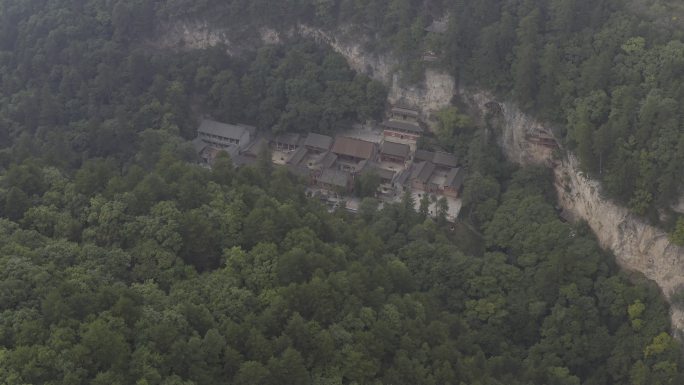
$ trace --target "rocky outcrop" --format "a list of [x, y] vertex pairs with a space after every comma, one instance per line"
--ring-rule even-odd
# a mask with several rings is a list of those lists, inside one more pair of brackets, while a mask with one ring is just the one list
[[456, 83], [453, 77], [444, 72], [432, 69], [427, 69], [423, 82], [413, 85], [402, 84], [400, 77], [396, 70], [399, 61], [389, 54], [382, 55], [372, 54], [363, 49], [366, 38], [357, 35], [350, 29], [341, 28], [333, 34], [319, 29], [304, 25], [300, 25], [297, 30], [300, 35], [312, 38], [331, 47], [335, 51], [345, 57], [350, 67], [388, 85], [389, 89], [388, 99], [390, 103], [402, 103], [418, 108], [421, 112], [424, 121], [431, 122], [431, 116], [440, 109], [451, 104], [452, 99], [456, 92]]
[[[511, 161], [521, 164], [550, 164], [554, 156], [554, 152], [558, 147], [557, 142], [553, 137], [551, 130], [541, 123], [533, 119], [511, 104], [498, 102], [496, 97], [489, 93], [479, 90], [459, 89], [459, 98], [470, 107], [472, 113], [478, 114], [481, 121], [489, 117], [497, 118], [498, 122], [494, 127], [498, 131], [494, 133], [507, 158]], [[541, 138], [543, 137], [553, 139], [547, 145], [543, 145], [538, 142], [534, 142], [532, 138]]]
[[148, 43], [156, 48], [162, 49], [185, 50], [204, 49], [221, 45], [230, 56], [237, 56], [262, 44], [273, 45], [283, 43], [280, 34], [274, 29], [263, 27], [258, 29], [257, 34], [245, 35], [239, 38], [234, 38], [235, 32], [228, 29], [219, 27], [200, 20], [187, 20], [183, 22], [169, 23], [160, 26], [154, 39]]
[[345, 57], [350, 67], [357, 72], [365, 74], [370, 77], [386, 84], [393, 84], [393, 71], [397, 64], [397, 60], [389, 55], [384, 55], [372, 54], [363, 49], [363, 45], [367, 38], [360, 36], [356, 36], [352, 30], [341, 28], [333, 34], [304, 24], [299, 24], [296, 31], [299, 35], [313, 39], [319, 43], [327, 45], [340, 54]]
[[[450, 104], [455, 93], [483, 117], [496, 115], [499, 120], [497, 138], [507, 158], [520, 164], [543, 164], [553, 169], [559, 204], [569, 218], [586, 221], [595, 234], [601, 246], [612, 251], [621, 267], [627, 270], [639, 272], [657, 283], [668, 299], [684, 282], [684, 249], [671, 243], [664, 231], [648, 224], [622, 207], [601, 196], [601, 190], [598, 182], [587, 177], [579, 168], [577, 160], [570, 154], [565, 154], [555, 138], [553, 128], [525, 114], [512, 103], [500, 101], [491, 94], [478, 90], [456, 89], [454, 78], [443, 72], [428, 70], [422, 84], [407, 87], [401, 85], [396, 75], [389, 77], [395, 62], [392, 58], [366, 54], [360, 44], [344, 44], [345, 40], [310, 29], [306, 34], [315, 36], [346, 57], [352, 67], [390, 85], [389, 102], [404, 101], [419, 107], [425, 117], [429, 118], [431, 112]], [[684, 312], [674, 307], [671, 312], [674, 330], [684, 331]]]
[[[580, 170], [576, 158], [570, 154], [562, 155], [558, 146], [554, 147], [548, 140], [554, 136], [551, 128], [521, 112], [514, 104], [498, 101], [489, 94], [479, 91], [461, 90], [461, 96], [482, 115], [496, 114], [500, 117], [499, 128], [499, 140], [506, 155], [510, 160], [523, 164], [543, 164], [553, 168], [559, 204], [567, 216], [576, 220], [584, 220], [594, 232], [601, 246], [613, 252], [619, 265], [627, 270], [640, 272], [658, 284], [665, 296], [669, 299], [674, 292], [684, 285], [684, 248], [672, 244], [664, 231], [647, 223], [624, 208], [603, 197], [599, 183], [589, 178]], [[680, 332], [684, 330], [684, 311], [673, 307], [671, 311], [673, 327]]]
[[681, 214], [684, 214], [684, 196], [681, 196], [679, 200], [676, 204], [672, 206], [673, 211], [677, 212]]
[[[430, 123], [435, 111], [449, 105], [456, 91], [455, 79], [445, 72], [429, 69], [425, 73], [424, 81], [415, 85], [403, 85], [396, 69], [399, 62], [389, 54], [372, 54], [364, 49], [367, 38], [356, 33], [353, 28], [340, 28], [333, 33], [302, 24], [284, 34], [286, 38], [296, 35], [310, 38], [331, 48], [345, 57], [351, 68], [358, 72], [389, 85], [388, 99], [390, 103], [402, 103], [418, 108], [421, 112], [423, 120]], [[199, 49], [222, 45], [230, 55], [239, 55], [242, 51], [253, 48], [259, 44], [280, 44], [284, 37], [277, 31], [267, 28], [259, 29], [258, 38], [252, 39], [246, 38], [234, 39], [228, 29], [220, 28], [203, 21], [187, 21], [164, 25], [159, 30], [153, 44], [158, 48], [182, 50]]]
[[402, 86], [396, 73], [393, 77], [388, 97], [390, 103], [394, 104], [403, 103], [418, 107], [421, 111], [423, 119], [429, 124], [432, 123], [432, 117], [435, 112], [451, 104], [451, 101], [456, 91], [456, 86], [454, 78], [446, 73], [432, 69], [428, 69], [425, 73], [424, 81], [417, 85], [411, 86]]
[[[482, 117], [496, 116], [499, 122], [497, 136], [503, 151], [510, 160], [522, 164], [543, 164], [553, 168], [559, 203], [568, 217], [586, 221], [603, 247], [612, 251], [621, 267], [627, 270], [640, 272], [657, 283], [668, 299], [684, 282], [684, 249], [670, 243], [666, 233], [630, 213], [627, 209], [619, 206], [601, 196], [600, 185], [582, 173], [575, 158], [571, 155], [563, 154], [550, 126], [534, 119], [521, 111], [512, 103], [501, 101], [489, 93], [478, 90], [457, 90], [454, 78], [444, 72], [428, 70], [422, 83], [414, 86], [402, 85], [396, 73], [397, 60], [390, 55], [371, 54], [365, 51], [363, 37], [354, 36], [353, 30], [341, 30], [331, 33], [304, 25], [300, 25], [290, 33], [312, 38], [328, 46], [345, 57], [352, 68], [390, 86], [389, 99], [391, 103], [402, 102], [419, 107], [426, 122], [436, 110], [449, 105], [456, 94]], [[159, 41], [159, 46], [173, 48], [204, 48], [222, 43], [230, 53], [237, 49], [226, 32], [198, 22], [181, 24], [166, 29]], [[282, 37], [273, 30], [263, 30], [260, 34], [262, 44], [278, 44]], [[672, 308], [672, 324], [676, 330], [684, 331], [684, 311]]]
[[[660, 229], [650, 225], [634, 215], [625, 208], [617, 205], [601, 196], [598, 182], [588, 178], [579, 170], [576, 158], [569, 156], [554, 166], [554, 170], [559, 203], [572, 217], [586, 221], [604, 248], [612, 250], [620, 266], [625, 269], [640, 272], [658, 284], [664, 294], [668, 298], [684, 285], [684, 248], [677, 246], [670, 242], [666, 233]], [[674, 306], [671, 311], [673, 327], [680, 332], [684, 332], [684, 312]]]
[[155, 39], [155, 45], [160, 48], [175, 49], [185, 50], [186, 49], [203, 49], [215, 46], [221, 44], [225, 46], [229, 54], [234, 54], [232, 49], [233, 45], [227, 30], [221, 29], [206, 22], [198, 21], [187, 21], [187, 22], [168, 24], [162, 26]]

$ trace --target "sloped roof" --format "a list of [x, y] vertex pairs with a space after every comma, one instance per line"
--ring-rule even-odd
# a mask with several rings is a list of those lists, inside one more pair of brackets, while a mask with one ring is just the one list
[[423, 129], [417, 123], [400, 121], [394, 120], [386, 120], [381, 125], [385, 127], [391, 129], [409, 132], [418, 133], [422, 133]]
[[329, 136], [315, 133], [309, 133], [305, 141], [304, 145], [310, 147], [323, 150], [329, 150], [333, 142], [333, 138]]
[[263, 149], [263, 148], [267, 146], [267, 139], [263, 137], [262, 137], [257, 140], [253, 142], [244, 150], [243, 150], [242, 154], [248, 157], [257, 157], [259, 154]]
[[394, 106], [396, 107], [391, 108], [391, 112], [394, 113], [403, 114], [415, 117], [419, 117], [419, 111], [415, 109], [404, 107], [398, 106]]
[[239, 147], [236, 145], [229, 145], [231, 146], [224, 147], [219, 150], [227, 153], [232, 159], [236, 158], [239, 154]]
[[358, 139], [346, 137], [336, 137], [333, 147], [331, 151], [336, 154], [348, 156], [363, 159], [369, 159], [373, 156], [374, 150], [374, 143]]
[[234, 166], [239, 167], [247, 165], [253, 164], [257, 161], [255, 158], [249, 157], [242, 155], [237, 155], [231, 158]]
[[450, 187], [455, 189], [459, 189], [462, 185], [465, 178], [465, 172], [463, 172], [462, 168], [452, 168], [448, 173], [445, 179], [445, 186]]
[[195, 151], [195, 152], [200, 153], [208, 144], [203, 141], [200, 137], [196, 138], [191, 142]]
[[378, 168], [374, 170], [381, 179], [386, 180], [393, 180], [394, 176], [396, 172], [394, 171], [381, 168]]
[[420, 161], [432, 161], [434, 157], [435, 153], [430, 151], [424, 150], [416, 150], [414, 155], [414, 159]]
[[404, 169], [404, 170], [397, 174], [395, 174], [395, 179], [394, 177], [393, 183], [401, 185], [405, 185], [409, 179], [412, 174], [412, 170], [408, 169]]
[[390, 180], [394, 179], [395, 171], [390, 170], [382, 168], [377, 162], [367, 162], [363, 171], [370, 173], [374, 173], [384, 180]]
[[421, 162], [413, 166], [415, 166], [412, 172], [411, 176], [411, 180], [417, 179], [423, 183], [425, 183], [429, 180], [435, 169], [435, 165], [430, 162]]
[[257, 128], [254, 126], [242, 123], [237, 123], [237, 126], [244, 127], [252, 136], [256, 135], [257, 131]]
[[332, 167], [332, 166], [337, 160], [337, 155], [329, 151], [317, 162], [318, 167], [319, 166], [325, 169]]
[[349, 175], [345, 172], [339, 170], [331, 169], [324, 169], [321, 174], [317, 179], [319, 182], [331, 185], [342, 187], [346, 187], [349, 179]]
[[301, 137], [300, 134], [296, 133], [286, 133], [278, 135], [274, 138], [274, 143], [279, 143], [287, 145], [298, 145]]
[[241, 138], [245, 133], [250, 131], [248, 126], [223, 123], [208, 119], [203, 119], [197, 132], [204, 133], [237, 140]]
[[381, 153], [392, 156], [407, 158], [410, 152], [410, 148], [408, 145], [389, 141], [383, 141], [381, 148]]
[[424, 150], [416, 150], [414, 157], [417, 160], [422, 161], [426, 161], [431, 162], [438, 166], [447, 167], [456, 167], [458, 164], [458, 158], [453, 154], [441, 151], [435, 152], [428, 151]]
[[291, 165], [287, 165], [287, 168], [289, 172], [297, 176], [300, 176], [305, 177], [309, 176], [310, 172], [308, 168], [304, 166]]
[[305, 147], [299, 147], [298, 149], [291, 153], [286, 162], [289, 165], [296, 166], [300, 164], [306, 155], [307, 155], [308, 151]]
[[432, 162], [439, 166], [450, 167], [456, 167], [458, 164], [458, 158], [454, 155], [449, 153], [443, 152], [436, 152], [433, 157]]

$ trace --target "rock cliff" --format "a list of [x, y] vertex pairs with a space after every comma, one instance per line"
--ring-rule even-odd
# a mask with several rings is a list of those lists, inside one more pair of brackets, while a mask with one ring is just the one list
[[154, 45], [160, 48], [178, 49], [182, 50], [189, 49], [203, 49], [221, 44], [225, 45], [229, 54], [235, 54], [231, 48], [233, 44], [227, 31], [201, 21], [186, 21], [188, 22], [168, 24], [161, 27], [159, 32], [155, 38]]
[[[486, 93], [461, 90], [461, 96], [482, 115], [496, 113], [501, 116], [499, 139], [506, 155], [510, 160], [523, 164], [543, 164], [553, 168], [559, 204], [571, 219], [586, 221], [595, 234], [601, 246], [612, 251], [615, 255], [619, 265], [626, 270], [639, 272], [657, 283], [668, 300], [677, 289], [684, 285], [684, 248], [672, 244], [664, 231], [648, 224], [625, 208], [617, 205], [601, 196], [601, 189], [598, 182], [587, 177], [579, 168], [576, 158], [570, 154], [562, 155], [546, 142], [537, 140], [539, 138], [553, 138], [552, 130], [538, 121], [523, 113], [511, 103], [501, 102]], [[684, 311], [673, 307], [671, 313], [672, 323], [675, 330], [684, 333]]]
[[[331, 33], [304, 25], [299, 25], [288, 33], [309, 37], [329, 46], [345, 57], [352, 68], [387, 84], [390, 88], [389, 99], [392, 103], [400, 101], [419, 107], [424, 119], [429, 121], [430, 116], [434, 111], [451, 104], [453, 97], [457, 95], [483, 117], [494, 114], [499, 120], [497, 136], [504, 152], [509, 159], [520, 164], [543, 164], [553, 168], [559, 203], [568, 217], [586, 221], [603, 247], [612, 251], [621, 267], [627, 270], [640, 272], [657, 283], [668, 300], [677, 288], [684, 285], [684, 249], [670, 243], [666, 233], [630, 213], [626, 208], [621, 207], [602, 197], [599, 183], [586, 177], [579, 169], [577, 160], [570, 154], [564, 155], [554, 138], [551, 127], [523, 113], [514, 104], [499, 100], [491, 94], [479, 90], [457, 89], [455, 79], [448, 74], [434, 70], [427, 70], [424, 81], [419, 85], [407, 86], [401, 84], [396, 73], [397, 60], [390, 55], [371, 54], [365, 51], [363, 37], [355, 36], [352, 30], [341, 30]], [[177, 25], [167, 29], [159, 41], [159, 46], [177, 48], [203, 48], [222, 43], [230, 53], [234, 48], [227, 33], [198, 22]], [[684, 311], [674, 308], [671, 312], [673, 328], [684, 333]], [[281, 41], [279, 34], [271, 30], [262, 30], [261, 43], [275, 44]]]
[[[450, 104], [456, 94], [483, 117], [488, 114], [497, 114], [500, 120], [498, 140], [507, 158], [520, 164], [543, 164], [553, 169], [559, 204], [570, 219], [586, 221], [595, 234], [601, 246], [612, 251], [615, 255], [618, 263], [624, 269], [641, 273], [658, 284], [666, 298], [670, 298], [675, 291], [684, 285], [684, 248], [672, 244], [664, 231], [648, 224], [622, 207], [601, 196], [600, 183], [587, 177], [579, 168], [577, 160], [570, 154], [565, 154], [559, 147], [551, 127], [525, 114], [512, 103], [498, 100], [492, 94], [478, 90], [456, 89], [454, 78], [447, 74], [432, 70], [427, 70], [424, 83], [411, 87], [402, 87], [395, 76], [390, 76], [387, 71], [391, 71], [393, 59], [364, 54], [359, 44], [346, 45], [333, 37], [331, 47], [346, 57], [352, 67], [390, 85], [389, 101], [404, 100], [420, 107], [425, 117], [429, 117], [430, 112]], [[684, 332], [684, 311], [673, 307], [671, 313], [673, 327], [676, 331]]]
[[403, 103], [418, 108], [421, 112], [423, 119], [427, 122], [431, 122], [430, 118], [434, 112], [450, 104], [452, 98], [456, 92], [456, 84], [453, 77], [443, 72], [431, 69], [426, 70], [424, 81], [415, 85], [403, 85], [396, 71], [398, 60], [389, 54], [380, 55], [368, 53], [364, 48], [366, 38], [358, 35], [348, 29], [341, 29], [333, 34], [304, 25], [299, 25], [297, 30], [300, 35], [312, 38], [321, 43], [326, 44], [345, 57], [352, 68], [388, 85], [389, 89], [388, 99], [390, 103]]
[[237, 56], [246, 51], [252, 50], [262, 44], [278, 44], [282, 42], [280, 34], [273, 29], [264, 27], [258, 29], [256, 34], [243, 34], [238, 38], [234, 37], [235, 32], [200, 20], [188, 20], [181, 22], [164, 24], [159, 28], [155, 37], [147, 43], [152, 46], [161, 49], [184, 50], [203, 49], [221, 45], [230, 56]]

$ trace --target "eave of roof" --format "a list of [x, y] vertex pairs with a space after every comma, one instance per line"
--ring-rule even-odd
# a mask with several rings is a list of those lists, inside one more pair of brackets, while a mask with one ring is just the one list
[[382, 123], [385, 128], [396, 130], [409, 132], [416, 133], [422, 133], [423, 129], [418, 124], [410, 122], [406, 122], [394, 120], [387, 120]]

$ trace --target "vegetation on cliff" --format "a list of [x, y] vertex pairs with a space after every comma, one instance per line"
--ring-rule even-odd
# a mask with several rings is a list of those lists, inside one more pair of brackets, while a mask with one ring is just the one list
[[229, 58], [221, 48], [178, 52], [156, 50], [145, 44], [157, 21], [209, 11], [228, 22], [263, 20], [278, 26], [300, 17], [325, 23], [352, 16], [379, 33], [379, 43], [401, 46], [409, 31], [422, 35], [426, 14], [409, 1], [288, 2], [284, 1], [126, 1], [0, 0], [0, 285], [0, 383], [65, 385], [358, 384], [366, 383], [419, 384], [668, 384], [684, 382], [680, 347], [669, 334], [667, 307], [656, 289], [643, 282], [629, 283], [585, 230], [559, 221], [551, 201], [549, 177], [543, 170], [517, 170], [503, 161], [495, 145], [454, 110], [443, 113], [441, 136], [459, 135], [458, 143], [451, 143], [465, 158], [471, 172], [464, 193], [464, 213], [481, 237], [434, 221], [414, 209], [410, 199], [378, 209], [374, 200], [365, 200], [358, 215], [329, 211], [303, 195], [303, 184], [262, 158], [253, 166], [237, 169], [221, 154], [211, 171], [196, 165], [196, 155], [185, 139], [192, 137], [200, 114], [278, 129], [330, 132], [346, 121], [379, 115], [386, 91], [379, 84], [349, 71], [341, 57], [308, 43], [266, 48], [242, 58]]
[[[168, 18], [204, 16], [211, 8], [211, 20], [244, 32], [245, 28], [233, 27], [242, 19], [288, 29], [298, 20], [330, 29], [349, 24], [372, 38], [367, 49], [377, 52], [388, 51], [401, 58], [403, 73], [409, 80], [420, 78], [425, 64], [421, 59], [425, 52], [435, 53], [441, 60], [428, 65], [439, 65], [451, 72], [462, 84], [483, 87], [511, 97], [525, 109], [563, 128], [558, 135], [579, 158], [583, 169], [602, 181], [606, 194], [637, 213], [659, 222], [658, 209], [668, 209], [684, 192], [684, 136], [680, 106], [684, 100], [681, 75], [684, 71], [684, 50], [681, 28], [684, 12], [674, 1], [608, 0], [598, 1], [546, 0], [417, 1], [405, 0], [341, 0], [282, 2], [276, 7], [268, 7], [268, 1], [188, 2], [178, 0], [159, 7]], [[448, 14], [448, 25], [443, 33], [428, 32], [433, 21], [441, 19]], [[675, 217], [671, 215], [665, 224], [668, 228], [674, 224]]]

